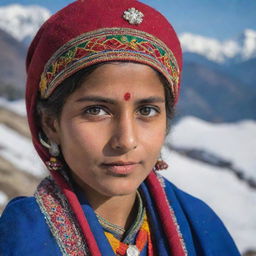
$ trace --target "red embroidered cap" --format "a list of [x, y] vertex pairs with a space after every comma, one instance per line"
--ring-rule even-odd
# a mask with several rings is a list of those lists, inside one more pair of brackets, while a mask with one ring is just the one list
[[51, 17], [44, 23], [35, 37], [29, 49], [26, 62], [27, 74], [26, 100], [29, 123], [32, 133], [33, 141], [40, 155], [44, 159], [49, 159], [48, 153], [43, 148], [38, 139], [38, 129], [34, 119], [35, 113], [36, 100], [39, 92], [41, 97], [45, 99], [49, 97], [57, 86], [58, 86], [68, 77], [80, 70], [97, 63], [109, 61], [132, 61], [149, 65], [163, 74], [169, 82], [171, 90], [177, 102], [180, 83], [180, 77], [182, 66], [182, 53], [179, 41], [173, 28], [164, 16], [154, 9], [136, 0], [78, 0], [61, 10]]

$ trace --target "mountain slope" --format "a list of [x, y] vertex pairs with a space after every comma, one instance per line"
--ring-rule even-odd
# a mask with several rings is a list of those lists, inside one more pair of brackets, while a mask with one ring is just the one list
[[16, 4], [5, 6], [0, 8], [0, 28], [7, 32], [19, 41], [23, 41], [30, 42], [33, 36], [34, 36], [38, 29], [45, 20], [48, 19], [51, 14], [46, 8], [39, 6], [25, 6]]
[[232, 75], [238, 79], [249, 85], [252, 90], [256, 93], [256, 74], [255, 76], [256, 70], [256, 57], [255, 57], [244, 62], [231, 65], [227, 67], [227, 71]]
[[0, 81], [1, 87], [5, 85], [10, 85], [24, 90], [25, 78], [25, 61], [26, 49], [23, 44], [14, 39], [14, 38], [2, 30], [0, 30], [0, 50], [1, 48], [0, 55]]
[[202, 64], [198, 64], [194, 62], [184, 62], [183, 75], [181, 87], [181, 94], [177, 109], [177, 114], [182, 116], [187, 115], [193, 115], [208, 121], [223, 122], [231, 122], [244, 119], [256, 119], [256, 95], [255, 91], [246, 84], [240, 81], [228, 73], [223, 69], [212, 68]]

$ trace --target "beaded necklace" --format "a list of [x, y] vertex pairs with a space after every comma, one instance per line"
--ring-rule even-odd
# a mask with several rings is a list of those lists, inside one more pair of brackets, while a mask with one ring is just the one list
[[147, 245], [147, 255], [149, 256], [153, 256], [153, 248], [150, 231], [147, 215], [145, 214], [143, 222], [141, 228], [140, 228], [135, 240], [135, 244], [133, 245], [124, 243], [117, 239], [113, 234], [109, 232], [105, 232], [105, 234], [113, 250], [116, 254], [116, 255], [125, 256], [125, 255], [130, 256], [139, 256], [141, 251], [143, 250], [146, 245]]
[[113, 250], [117, 255], [124, 256], [124, 255], [131, 256], [136, 256], [140, 255], [140, 252], [145, 248], [146, 244], [148, 248], [148, 255], [153, 255], [153, 250], [148, 220], [143, 202], [139, 192], [137, 192], [136, 202], [138, 206], [138, 212], [135, 220], [133, 225], [127, 231], [123, 228], [111, 223], [102, 217], [97, 214], [96, 215], [100, 224], [102, 225], [105, 234]]

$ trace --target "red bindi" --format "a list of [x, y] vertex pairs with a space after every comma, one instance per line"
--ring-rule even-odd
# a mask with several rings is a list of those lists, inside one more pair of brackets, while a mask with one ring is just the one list
[[124, 99], [126, 101], [130, 100], [131, 96], [131, 95], [128, 91], [126, 94], [125, 92]]

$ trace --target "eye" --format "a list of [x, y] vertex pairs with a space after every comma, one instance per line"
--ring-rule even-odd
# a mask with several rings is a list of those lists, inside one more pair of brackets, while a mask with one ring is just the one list
[[104, 109], [102, 106], [89, 106], [91, 107], [87, 107], [84, 111], [83, 113], [86, 114], [95, 116], [99, 116], [108, 115], [108, 112], [105, 110]]
[[155, 107], [151, 106], [143, 106], [145, 107], [141, 107], [138, 112], [143, 116], [147, 117], [151, 117], [155, 116], [159, 113], [159, 109]]

